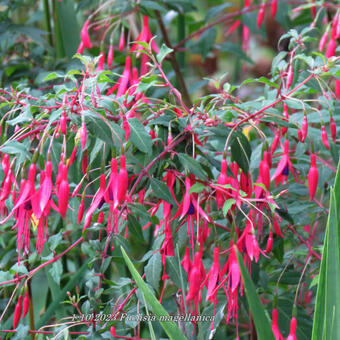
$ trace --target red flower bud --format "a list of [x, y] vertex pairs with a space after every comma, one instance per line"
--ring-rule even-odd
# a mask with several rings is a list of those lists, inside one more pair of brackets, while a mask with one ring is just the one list
[[82, 122], [80, 134], [80, 138], [83, 151], [84, 150], [86, 143], [87, 137], [87, 133], [86, 126], [85, 122]]
[[340, 80], [336, 79], [335, 82], [335, 92], [338, 100], [340, 100]]
[[66, 124], [67, 120], [65, 113], [66, 112], [63, 112], [61, 117], [60, 120], [60, 130], [65, 136], [66, 134], [67, 128]]
[[323, 127], [322, 125], [322, 134], [321, 132], [322, 141], [325, 147], [329, 150], [330, 150], [330, 148], [327, 132], [324, 125]]
[[68, 205], [69, 197], [69, 184], [67, 178], [67, 167], [65, 166], [63, 177], [60, 184], [58, 194], [58, 199], [59, 213], [61, 214], [62, 218], [65, 218]]
[[83, 217], [84, 211], [84, 199], [82, 198], [79, 206], [78, 215], [78, 222], [80, 225]]
[[22, 296], [19, 296], [17, 304], [15, 308], [13, 322], [13, 329], [16, 329], [18, 325], [19, 321], [21, 317], [22, 311]]
[[275, 19], [277, 11], [277, 0], [273, 0], [271, 6], [271, 15], [273, 19]]
[[268, 241], [267, 239], [266, 251], [264, 252], [269, 253], [270, 253], [272, 249], [273, 243], [273, 234], [271, 230], [269, 233]]
[[312, 201], [315, 195], [317, 189], [318, 181], [318, 170], [316, 166], [316, 158], [315, 154], [311, 154], [311, 166], [308, 175], [308, 183], [310, 199]]
[[23, 313], [22, 318], [26, 318], [25, 317], [28, 311], [30, 302], [30, 298], [29, 295], [28, 290], [25, 290], [25, 292], [23, 304]]
[[288, 90], [290, 87], [292, 83], [293, 79], [293, 67], [291, 63], [288, 68], [287, 77], [286, 89]]
[[307, 137], [308, 131], [308, 124], [307, 117], [308, 116], [304, 115], [302, 124], [301, 129], [302, 137], [301, 141], [302, 143], [304, 142], [306, 137]]
[[124, 116], [123, 121], [123, 126], [125, 134], [126, 140], [127, 141], [129, 140], [130, 134], [130, 126], [128, 121]]
[[123, 51], [125, 46], [125, 38], [124, 29], [123, 29], [120, 36], [119, 45], [119, 51]]
[[101, 52], [99, 56], [99, 59], [96, 71], [102, 71], [104, 68], [105, 59], [105, 55], [104, 52]]
[[114, 56], [114, 52], [113, 45], [110, 45], [107, 58], [107, 64], [109, 68], [111, 67], [113, 62]]
[[85, 46], [83, 42], [81, 41], [78, 48], [76, 53], [78, 54], [82, 54], [84, 50]]
[[326, 44], [328, 37], [328, 29], [327, 29], [322, 36], [319, 43], [319, 51], [322, 52]]
[[84, 175], [86, 174], [88, 167], [88, 154], [87, 150], [85, 150], [82, 160], [82, 171]]
[[333, 38], [331, 38], [327, 46], [326, 52], [325, 55], [328, 59], [329, 58], [335, 55], [336, 47], [336, 40]]
[[265, 3], [262, 3], [262, 4], [258, 13], [257, 20], [257, 27], [260, 28], [262, 24], [264, 18], [265, 12]]
[[273, 154], [275, 151], [278, 145], [278, 144], [280, 137], [280, 131], [278, 130], [275, 135], [271, 146], [271, 153]]
[[81, 39], [83, 43], [86, 48], [90, 48], [92, 47], [88, 31], [88, 29], [90, 22], [89, 20], [86, 20], [83, 27], [81, 31]]
[[336, 135], [337, 133], [336, 128], [336, 124], [332, 116], [330, 119], [330, 126], [331, 136], [334, 143], [336, 142]]
[[128, 186], [128, 174], [126, 168], [126, 162], [125, 155], [121, 155], [120, 162], [120, 170], [118, 174], [118, 178], [117, 183], [118, 187], [117, 190], [117, 201], [119, 205], [126, 199], [126, 197]]
[[181, 260], [181, 264], [186, 272], [189, 273], [191, 269], [191, 264], [192, 266], [190, 258], [190, 251], [188, 247], [186, 247], [185, 250], [185, 254], [182, 261]]

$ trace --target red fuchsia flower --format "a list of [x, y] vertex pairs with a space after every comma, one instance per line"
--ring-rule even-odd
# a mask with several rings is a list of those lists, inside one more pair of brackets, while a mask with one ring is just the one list
[[260, 28], [263, 22], [265, 13], [265, 3], [262, 3], [260, 9], [258, 13], [257, 20], [257, 27]]
[[63, 173], [62, 178], [58, 191], [58, 199], [59, 213], [61, 214], [62, 218], [65, 218], [68, 206], [69, 196], [70, 194], [69, 189], [69, 185], [67, 177], [68, 169], [66, 165], [64, 165]]
[[330, 118], [330, 126], [331, 136], [334, 143], [336, 142], [336, 138], [337, 130], [336, 124], [332, 116]]
[[291, 162], [289, 158], [289, 141], [287, 138], [284, 143], [284, 152], [282, 157], [279, 163], [278, 164], [275, 172], [271, 179], [271, 181], [275, 180], [277, 185], [282, 182], [287, 181], [287, 176], [288, 178], [289, 171], [294, 172], [294, 170]]
[[84, 150], [86, 143], [87, 137], [87, 133], [85, 121], [82, 121], [82, 123], [80, 133], [80, 139], [82, 147], [83, 151]]
[[125, 134], [126, 141], [128, 141], [130, 136], [130, 126], [128, 121], [124, 115], [123, 118], [123, 127]]
[[82, 54], [84, 50], [85, 46], [82, 40], [79, 45], [76, 53], [78, 54]]
[[303, 144], [307, 136], [308, 132], [308, 123], [306, 114], [304, 114], [303, 121], [301, 127], [301, 138], [300, 140]]
[[84, 206], [84, 198], [82, 198], [79, 206], [78, 213], [78, 224], [82, 224], [81, 223], [83, 216], [85, 207]]
[[293, 67], [291, 62], [288, 67], [287, 75], [286, 86], [287, 91], [290, 87], [292, 83], [294, 74], [293, 71]]
[[26, 287], [25, 292], [23, 304], [23, 311], [22, 318], [26, 318], [25, 317], [27, 313], [29, 308], [30, 300], [29, 294], [27, 289]]
[[263, 154], [263, 158], [260, 163], [259, 168], [259, 175], [260, 181], [258, 180], [257, 182], [263, 183], [267, 189], [268, 190], [269, 190], [270, 184], [270, 168], [269, 161], [270, 153], [266, 151]]
[[328, 39], [328, 27], [322, 36], [319, 43], [319, 50], [321, 53], [324, 49]]
[[87, 172], [88, 166], [88, 152], [86, 149], [83, 154], [82, 163], [82, 170], [84, 176]]
[[335, 80], [335, 93], [338, 100], [340, 100], [340, 80], [336, 79]]
[[126, 161], [125, 156], [123, 153], [120, 158], [120, 170], [118, 174], [117, 181], [117, 204], [120, 205], [125, 201], [128, 187], [128, 174], [126, 168]]
[[278, 145], [280, 138], [280, 130], [278, 129], [274, 137], [271, 147], [271, 153], [273, 154], [275, 151]]
[[272, 230], [270, 230], [269, 235], [267, 241], [265, 253], [267, 253], [267, 254], [271, 252], [273, 244], [273, 235]]
[[119, 42], [119, 51], [123, 51], [125, 47], [125, 36], [124, 29], [122, 29]]
[[332, 37], [331, 38], [329, 42], [328, 42], [325, 54], [326, 58], [330, 58], [334, 56], [335, 55], [336, 47], [336, 39]]
[[97, 67], [96, 71], [98, 71], [96, 72], [104, 70], [105, 56], [104, 52], [101, 52], [99, 56], [99, 58]]
[[280, 332], [279, 330], [278, 323], [278, 312], [276, 308], [275, 307], [272, 311], [272, 329], [275, 339], [276, 340], [284, 340], [284, 338]]
[[115, 327], [113, 326], [111, 326], [110, 331], [111, 334], [114, 338], [116, 335]]
[[21, 317], [22, 311], [22, 299], [23, 299], [21, 295], [18, 297], [18, 301], [15, 308], [13, 320], [13, 329], [16, 329], [19, 323]]
[[114, 50], [113, 45], [110, 45], [109, 48], [107, 59], [107, 64], [109, 68], [111, 67], [114, 59]]
[[92, 46], [89, 35], [88, 30], [90, 22], [89, 20], [86, 20], [81, 30], [81, 40], [84, 46], [84, 47], [88, 48], [92, 48]]
[[[229, 183], [228, 177], [227, 174], [227, 160], [225, 159], [223, 159], [221, 165], [221, 171], [219, 176], [217, 180], [217, 184], [221, 185], [225, 185]], [[216, 203], [219, 210], [223, 207], [224, 203], [227, 198], [227, 196], [224, 190], [221, 188], [217, 186], [216, 189]]]
[[277, 11], [277, 0], [273, 0], [271, 4], [271, 15], [273, 19], [275, 19]]
[[119, 97], [125, 94], [127, 90], [129, 81], [131, 78], [131, 57], [127, 55], [125, 62], [125, 68], [122, 75], [118, 81], [116, 85], [115, 85], [110, 89], [108, 91], [107, 95], [108, 95], [112, 94], [117, 88], [117, 92], [116, 96]]
[[214, 251], [213, 263], [211, 268], [207, 275], [206, 279], [208, 279], [208, 285], [207, 290], [206, 301], [209, 301], [214, 302], [216, 298], [216, 293], [218, 292], [214, 292], [217, 284], [218, 282], [220, 272], [219, 259], [219, 248], [215, 246]]
[[287, 340], [295, 340], [297, 339], [296, 336], [297, 321], [295, 317], [292, 317], [290, 324], [290, 332], [287, 338]]
[[245, 197], [250, 197], [252, 193], [253, 189], [252, 187], [252, 183], [250, 174], [248, 174], [248, 176], [242, 171], [241, 170], [239, 185], [242, 191], [248, 195]]
[[230, 35], [233, 32], [238, 28], [241, 23], [241, 19], [240, 21], [239, 19], [234, 22], [234, 23], [229, 29], [225, 35], [226, 36]]
[[60, 128], [61, 134], [62, 132], [65, 136], [66, 135], [67, 127], [66, 122], [67, 124], [67, 120], [66, 115], [64, 110], [60, 119]]
[[100, 176], [100, 187], [99, 189], [93, 198], [89, 208], [86, 213], [85, 218], [83, 232], [88, 228], [91, 222], [92, 216], [94, 212], [102, 202], [104, 198], [105, 190], [106, 192], [105, 183], [105, 174], [102, 173]]
[[191, 269], [192, 265], [190, 258], [190, 250], [187, 246], [185, 249], [185, 253], [183, 258], [181, 262], [181, 264], [186, 272], [189, 274]]
[[282, 238], [284, 237], [281, 230], [280, 226], [278, 222], [278, 215], [276, 214], [274, 214], [273, 219], [273, 223], [274, 231], [276, 235]]
[[[151, 30], [150, 32], [149, 25], [149, 20], [148, 16], [143, 16], [143, 26], [142, 30], [136, 39], [136, 42], [144, 42], [148, 43], [151, 41], [152, 37]], [[142, 46], [136, 43], [134, 43], [130, 51], [133, 52], [142, 50], [143, 48]], [[151, 45], [152, 50], [156, 53], [158, 53], [159, 49], [155, 41], [156, 40], [152, 40]]]
[[318, 181], [318, 170], [316, 164], [316, 158], [315, 154], [312, 153], [311, 156], [311, 166], [308, 175], [308, 183], [310, 199], [312, 201], [315, 195], [317, 189]]
[[330, 146], [328, 138], [328, 135], [326, 129], [324, 125], [322, 125], [322, 130], [321, 135], [322, 141], [325, 147], [329, 150], [330, 150]]

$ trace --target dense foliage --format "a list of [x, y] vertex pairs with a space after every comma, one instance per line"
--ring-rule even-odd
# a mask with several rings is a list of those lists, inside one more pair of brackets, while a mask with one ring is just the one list
[[[208, 1], [171, 0], [41, 1], [7, 0], [0, 5], [1, 62], [0, 119], [0, 331], [8, 338], [132, 339], [320, 339], [340, 338], [340, 292], [338, 207], [340, 203], [340, 179], [334, 184], [339, 155], [338, 126], [340, 122], [340, 6], [337, 1]], [[161, 320], [170, 315], [173, 322]]]

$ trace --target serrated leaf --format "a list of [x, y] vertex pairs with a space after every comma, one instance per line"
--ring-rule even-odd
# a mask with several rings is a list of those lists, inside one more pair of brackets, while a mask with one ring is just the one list
[[197, 160], [192, 158], [186, 154], [182, 153], [180, 153], [179, 152], [178, 157], [180, 161], [183, 165], [185, 169], [202, 179], [206, 179], [206, 176], [201, 166]]
[[175, 208], [176, 204], [170, 192], [170, 191], [165, 183], [155, 178], [151, 178], [151, 186], [155, 196], [171, 204], [172, 204]]
[[146, 278], [146, 280], [157, 292], [159, 288], [160, 277], [161, 279], [162, 267], [162, 260], [161, 255], [159, 252], [155, 252], [149, 260], [147, 265], [146, 265], [144, 269]]
[[237, 163], [246, 175], [248, 175], [249, 166], [250, 162], [251, 154], [251, 148], [250, 144], [248, 140], [241, 132], [238, 131], [233, 134], [231, 142], [231, 150], [232, 160], [237, 162]]
[[141, 122], [136, 118], [127, 119], [130, 126], [130, 140], [136, 148], [145, 153], [150, 153], [152, 149], [152, 141], [151, 137], [147, 132], [145, 128]]
[[158, 54], [157, 55], [157, 62], [158, 60], [159, 64], [161, 64], [165, 57], [174, 51], [163, 43], [160, 49]]

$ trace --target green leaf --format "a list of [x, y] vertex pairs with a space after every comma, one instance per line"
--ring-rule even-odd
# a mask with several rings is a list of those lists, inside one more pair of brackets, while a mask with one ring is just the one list
[[[173, 282], [178, 288], [182, 288], [182, 284], [181, 273], [179, 267], [181, 265], [178, 260], [177, 257], [173, 256], [167, 256], [166, 259], [166, 272], [170, 277], [170, 278]], [[183, 281], [187, 283], [187, 273], [184, 271], [182, 271], [182, 275], [184, 276]]]
[[61, 261], [57, 261], [53, 263], [49, 271], [49, 272], [57, 285], [61, 284], [60, 283], [60, 280], [63, 269]]
[[165, 183], [155, 178], [151, 178], [151, 185], [152, 189], [154, 192], [155, 196], [173, 205], [174, 206], [176, 206], [176, 204], [170, 192], [170, 191]]
[[178, 157], [180, 161], [183, 165], [186, 170], [194, 174], [202, 179], [206, 179], [206, 176], [201, 166], [197, 160], [192, 158], [186, 154], [182, 153], [180, 153], [179, 152]]
[[238, 131], [233, 134], [233, 135], [231, 139], [231, 152], [232, 160], [235, 160], [239, 166], [243, 171], [247, 176], [248, 174], [249, 167], [251, 155], [252, 152], [250, 144], [248, 140], [244, 135], [244, 134]]
[[205, 190], [206, 186], [199, 182], [196, 183], [192, 186], [191, 187], [189, 191], [189, 194], [194, 193], [199, 193]]
[[209, 8], [209, 10], [208, 10], [204, 21], [208, 21], [210, 19], [215, 17], [216, 15], [221, 14], [221, 13], [225, 8], [233, 6], [231, 2], [227, 2], [220, 5]]
[[135, 216], [131, 214], [129, 214], [127, 215], [128, 227], [130, 232], [133, 236], [134, 237], [141, 242], [145, 243], [144, 237], [143, 235], [142, 228], [140, 224], [137, 220]]
[[268, 318], [262, 305], [258, 295], [257, 296], [256, 288], [243, 262], [242, 257], [235, 246], [234, 246], [237, 256], [238, 262], [240, 269], [245, 290], [247, 299], [252, 315], [254, 321], [257, 334], [257, 338], [260, 340], [274, 340], [274, 336], [272, 332], [271, 324]]
[[127, 119], [130, 126], [130, 140], [136, 148], [145, 153], [150, 153], [152, 149], [152, 141], [151, 137], [147, 132], [145, 128], [141, 122], [136, 118]]
[[20, 163], [26, 159], [29, 159], [29, 150], [27, 147], [27, 146], [20, 142], [14, 140], [10, 140], [1, 147], [0, 150], [1, 152], [9, 154], [17, 154], [19, 157], [18, 161]]
[[324, 245], [320, 269], [313, 324], [312, 340], [323, 339], [327, 340], [336, 339], [340, 339], [340, 267], [339, 228], [340, 224], [337, 214], [337, 209], [340, 203], [336, 199], [335, 192], [338, 196], [339, 186], [339, 166], [334, 189], [331, 189], [331, 193], [330, 206], [325, 236]]
[[168, 47], [163, 43], [160, 49], [158, 54], [157, 55], [157, 60], [159, 64], [161, 64], [165, 57], [171, 53], [174, 50]]
[[162, 262], [161, 255], [159, 252], [155, 252], [149, 260], [147, 265], [146, 265], [144, 270], [146, 276], [146, 280], [157, 292], [159, 288], [159, 282], [161, 277], [162, 267]]
[[229, 199], [226, 201], [225, 202], [223, 206], [223, 215], [226, 216], [231, 207], [236, 201], [233, 199]]
[[47, 323], [55, 312], [58, 307], [59, 307], [60, 303], [64, 300], [67, 295], [67, 291], [70, 291], [77, 284], [79, 284], [79, 282], [88, 266], [88, 262], [91, 260], [87, 259], [76, 273], [73, 274], [71, 279], [69, 281], [60, 292], [60, 293], [56, 299], [53, 299], [53, 301], [49, 306], [43, 315], [37, 320], [35, 325], [35, 329], [38, 329], [47, 324]]
[[121, 250], [126, 264], [138, 287], [143, 293], [146, 303], [148, 303], [153, 313], [159, 321], [164, 330], [169, 337], [170, 340], [187, 340], [186, 338], [174, 322], [170, 321], [160, 321], [165, 317], [169, 317], [169, 315], [165, 309], [158, 301], [151, 291], [142, 278], [139, 274], [131, 261], [123, 248], [121, 246]]

